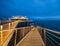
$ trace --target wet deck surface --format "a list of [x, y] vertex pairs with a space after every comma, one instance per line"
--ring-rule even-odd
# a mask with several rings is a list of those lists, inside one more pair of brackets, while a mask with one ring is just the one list
[[41, 37], [37, 29], [38, 28], [33, 28], [23, 39], [19, 42], [17, 46], [43, 46], [42, 38]]

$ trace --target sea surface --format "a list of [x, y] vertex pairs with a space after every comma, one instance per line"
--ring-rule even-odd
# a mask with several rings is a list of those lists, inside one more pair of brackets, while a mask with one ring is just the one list
[[[60, 20], [58, 20], [54, 21], [56, 20], [52, 21], [54, 20], [50, 21], [52, 20], [48, 21], [38, 20], [34, 20], [33, 22], [36, 27], [37, 25], [42, 27], [47, 28], [53, 30], [60, 32]], [[2, 23], [1, 21], [0, 24], [6, 24], [7, 22]], [[28, 24], [29, 24], [29, 23], [28, 22]], [[23, 25], [24, 25], [24, 24], [23, 23]]]
[[36, 25], [46, 28], [53, 30], [60, 32], [60, 20], [54, 20], [50, 21], [52, 20], [46, 21], [38, 20], [34, 20], [34, 25]]

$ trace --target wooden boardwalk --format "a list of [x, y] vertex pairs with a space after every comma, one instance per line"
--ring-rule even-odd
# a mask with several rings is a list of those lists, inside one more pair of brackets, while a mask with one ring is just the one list
[[37, 28], [34, 27], [22, 40], [16, 45], [19, 46], [44, 46], [44, 44], [40, 35], [37, 29]]
[[[16, 22], [4, 24], [2, 26], [2, 31], [1, 29], [0, 31], [0, 46], [2, 46], [7, 39], [8, 41], [8, 39], [12, 32], [14, 28], [15, 28], [19, 21], [16, 21]], [[0, 30], [1, 28], [1, 26], [0, 24]], [[11, 26], [11, 24], [12, 24], [12, 25]], [[11, 28], [12, 28], [12, 29], [11, 30]]]

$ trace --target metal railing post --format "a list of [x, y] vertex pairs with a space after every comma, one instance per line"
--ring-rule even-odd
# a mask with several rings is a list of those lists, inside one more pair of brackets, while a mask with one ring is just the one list
[[44, 27], [44, 40], [45, 46], [46, 46], [46, 29]]

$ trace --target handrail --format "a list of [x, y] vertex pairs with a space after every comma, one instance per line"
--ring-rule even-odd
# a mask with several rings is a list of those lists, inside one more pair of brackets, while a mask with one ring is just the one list
[[45, 28], [39, 26], [40, 28], [45, 29], [48, 31], [58, 34], [60, 34], [60, 32], [49, 29]]
[[[9, 42], [13, 34], [12, 33], [14, 33], [14, 32], [10, 33], [8, 36], [8, 37], [7, 37], [8, 39], [6, 39], [4, 40], [3, 45], [4, 46], [5, 44], [7, 45]], [[19, 28], [9, 28], [9, 29], [6, 29], [4, 30], [3, 29], [0, 32], [4, 32], [4, 31], [18, 30], [18, 29], [27, 28], [27, 27], [19, 27]], [[20, 21], [15, 21], [13, 22], [14, 23], [18, 24]], [[11, 26], [9, 25], [10, 23], [4, 24], [4, 25], [1, 25], [5, 27], [4, 25], [8, 25], [8, 26]], [[28, 26], [28, 28], [30, 28], [30, 26]], [[15, 27], [15, 26], [14, 26]], [[9, 39], [9, 40], [8, 40]], [[8, 42], [8, 43], [7, 43]], [[7, 44], [6, 44], [7, 43]]]
[[48, 37], [53, 40], [53, 41], [59, 45], [60, 45], [60, 43], [56, 41], [48, 35], [46, 36]]
[[[17, 30], [17, 29], [27, 28], [27, 27], [14, 28], [14, 29], [10, 29], [10, 30]], [[8, 31], [8, 30], [4, 30], [2, 31], [3, 33], [4, 31]], [[30, 27], [30, 26], [27, 26]], [[0, 32], [1, 32], [1, 31]]]
[[55, 31], [53, 30], [47, 29], [48, 31], [58, 34], [60, 34], [60, 32]]
[[[9, 25], [9, 22], [8, 24], [0, 25], [0, 26]], [[14, 21], [17, 22], [21, 22], [19, 21]], [[24, 22], [23, 20], [22, 22]], [[13, 21], [13, 23], [14, 23], [14, 22]], [[2, 30], [3, 30], [3, 29], [2, 28]], [[5, 30], [5, 29], [4, 28], [4, 30]], [[6, 28], [6, 30], [7, 30], [7, 29]]]
[[[2, 32], [4, 32], [4, 31], [8, 31], [9, 29], [8, 30], [3, 30]], [[14, 30], [14, 29], [10, 29], [10, 30]], [[1, 31], [0, 31], [1, 32]]]
[[[40, 26], [38, 26], [39, 28], [38, 28], [40, 31], [41, 32], [41, 35], [46, 45], [47, 44], [47, 42], [49, 42], [49, 41], [46, 41], [46, 39], [50, 40], [50, 42], [52, 42], [51, 44], [53, 43], [56, 43], [57, 45], [60, 45], [59, 41], [57, 41], [57, 40], [53, 39], [53, 37], [57, 39], [60, 40], [59, 35], [60, 35], [60, 32], [57, 31], [54, 31], [55, 30], [47, 29], [48, 28], [40, 27]], [[51, 36], [53, 36], [52, 38]], [[52, 35], [50, 36], [50, 35]], [[55, 46], [55, 44], [54, 45]], [[40, 29], [39, 29], [40, 28]], [[41, 29], [41, 30], [40, 29]], [[49, 38], [49, 39], [48, 38]], [[49, 43], [48, 44], [49, 44]]]
[[[27, 22], [26, 21], [16, 20], [18, 21], [14, 21], [7, 23], [6, 24], [8, 24], [14, 22], [21, 22], [19, 21], [23, 22]], [[1, 24], [4, 25], [5, 25], [5, 24]], [[30, 21], [29, 20], [29, 22], [30, 22]]]
[[9, 33], [8, 39], [5, 40], [3, 44], [3, 46], [7, 46], [7, 45], [9, 42], [14, 32], [14, 30], [10, 35]]
[[[15, 22], [17, 21], [11, 21], [13, 22], [5, 23], [8, 24], [14, 22]], [[1, 24], [4, 25], [5, 25], [5, 24]]]
[[[14, 31], [13, 31], [8, 35], [10, 36]], [[7, 39], [4, 41], [5, 42]], [[13, 28], [12, 30], [14, 30]], [[9, 38], [9, 37], [8, 36], [8, 38]]]
[[[30, 28], [30, 26], [28, 27], [23, 27], [11, 29], [9, 31], [11, 30], [15, 30], [13, 32], [16, 30], [26, 28]], [[2, 30], [4, 31], [0, 31], [1, 32], [7, 31], [9, 30]], [[2, 43], [5, 44], [6, 40], [9, 40], [7, 39]], [[12, 33], [10, 33], [9, 35], [10, 37]], [[8, 38], [9, 38], [9, 37], [8, 36]]]
[[[7, 25], [8, 26], [7, 29], [10, 29], [10, 25], [11, 23], [13, 28], [13, 23], [17, 23], [16, 24], [21, 21], [14, 21], [14, 22], [1, 25], [0, 24], [0, 28], [1, 32], [3, 30], [6, 30], [4, 29]], [[2, 30], [1, 30], [1, 29], [2, 29]]]
[[56, 36], [49, 32], [46, 32], [49, 34], [53, 36], [58, 39], [60, 39], [58, 36]]
[[[28, 36], [28, 34], [16, 45], [17, 46]], [[29, 33], [30, 33], [30, 32], [29, 31]]]
[[47, 39], [52, 43], [53, 43], [54, 46], [56, 45], [48, 38]]

